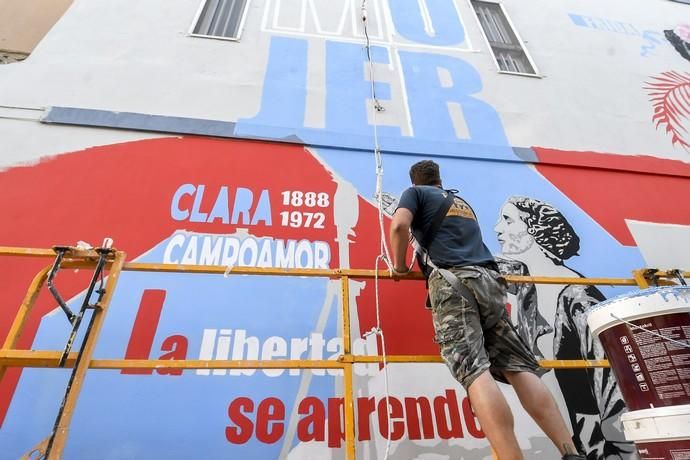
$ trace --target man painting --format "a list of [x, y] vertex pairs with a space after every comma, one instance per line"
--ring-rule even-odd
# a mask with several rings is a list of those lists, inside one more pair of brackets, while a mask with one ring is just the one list
[[395, 272], [403, 274], [409, 271], [405, 259], [410, 229], [415, 240], [422, 243], [420, 263], [428, 281], [433, 322], [441, 354], [452, 374], [466, 389], [473, 408], [492, 447], [501, 460], [523, 459], [514, 431], [513, 415], [495, 380], [511, 384], [524, 408], [555, 445], [564, 459], [583, 459], [576, 451], [565, 423], [551, 394], [539, 377], [539, 366], [533, 354], [520, 338], [505, 309], [506, 284], [498, 272], [493, 257], [484, 244], [474, 211], [464, 200], [443, 189], [438, 165], [434, 161], [426, 160], [414, 164], [410, 170], [411, 187], [404, 191], [392, 220], [390, 235]]

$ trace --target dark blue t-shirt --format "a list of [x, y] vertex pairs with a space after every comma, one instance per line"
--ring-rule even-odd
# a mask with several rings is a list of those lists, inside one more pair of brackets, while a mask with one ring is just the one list
[[[472, 265], [486, 265], [494, 263], [494, 258], [483, 242], [479, 225], [475, 214], [471, 207], [461, 197], [456, 197], [454, 201], [442, 222], [430, 248], [426, 248], [432, 261], [441, 268], [458, 267]], [[446, 198], [446, 192], [441, 188], [434, 186], [413, 186], [404, 191], [397, 207], [408, 209], [414, 216], [411, 227], [413, 234], [419, 243], [424, 240], [423, 236], [429, 229], [436, 213]]]

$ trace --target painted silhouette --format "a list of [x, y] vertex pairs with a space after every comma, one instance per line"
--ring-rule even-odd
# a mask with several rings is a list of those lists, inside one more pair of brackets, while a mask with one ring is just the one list
[[[519, 284], [510, 286], [513, 297], [512, 311], [519, 333], [538, 358], [566, 360], [604, 359], [604, 351], [598, 339], [591, 334], [587, 325], [585, 313], [589, 307], [605, 299], [604, 295], [594, 286], [571, 285], [534, 285]], [[563, 277], [583, 277], [579, 273], [565, 265], [565, 261], [579, 254], [580, 239], [564, 215], [551, 205], [532, 198], [513, 196], [506, 200], [494, 229], [502, 248], [502, 256], [497, 259], [503, 273], [512, 274]], [[634, 458], [634, 446], [625, 441], [619, 417], [626, 409], [611, 369], [593, 369], [555, 370], [554, 374], [563, 396], [574, 434], [574, 443], [591, 459], [603, 459]]]

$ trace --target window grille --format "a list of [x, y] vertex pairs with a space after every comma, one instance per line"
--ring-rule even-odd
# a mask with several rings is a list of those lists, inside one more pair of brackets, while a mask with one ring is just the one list
[[480, 23], [498, 66], [501, 71], [515, 73], [533, 75], [537, 74], [522, 44], [514, 30], [500, 4], [485, 1], [471, 0]]
[[248, 0], [204, 0], [204, 1], [191, 35], [232, 39], [239, 39], [247, 7]]

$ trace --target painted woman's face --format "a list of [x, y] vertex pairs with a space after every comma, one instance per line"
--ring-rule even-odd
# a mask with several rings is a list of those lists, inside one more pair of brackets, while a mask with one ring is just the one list
[[518, 209], [512, 203], [506, 203], [502, 209], [498, 220], [493, 230], [497, 233], [497, 238], [502, 247], [502, 253], [507, 256], [521, 254], [528, 250], [535, 242], [534, 238], [527, 232], [527, 226], [520, 218]]

